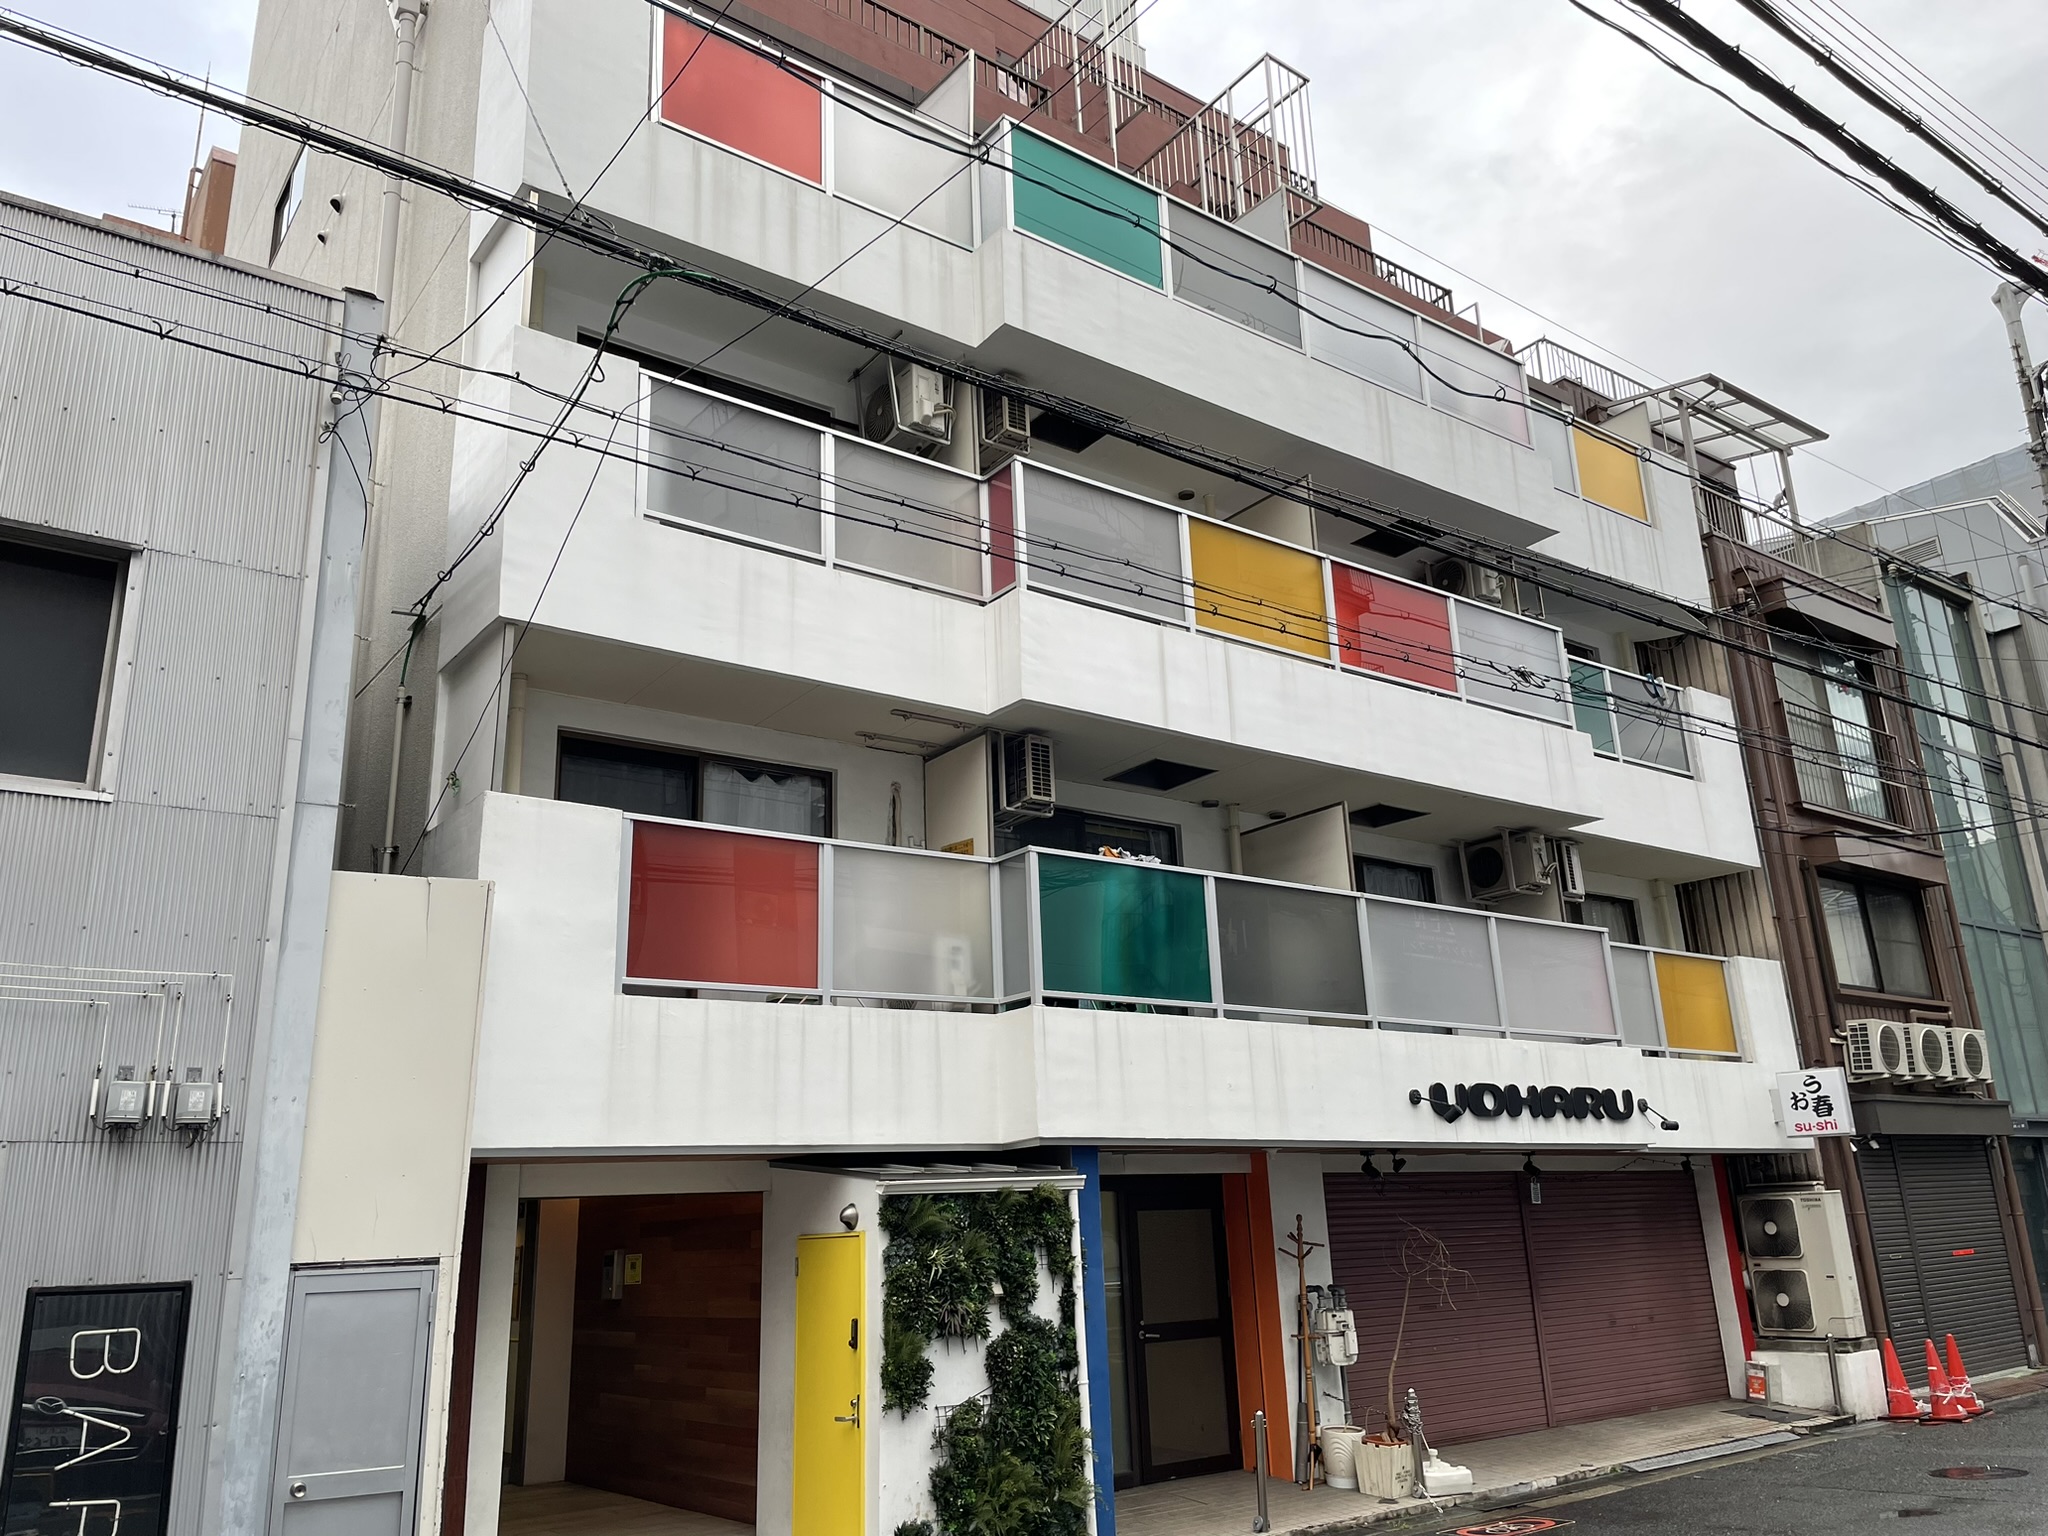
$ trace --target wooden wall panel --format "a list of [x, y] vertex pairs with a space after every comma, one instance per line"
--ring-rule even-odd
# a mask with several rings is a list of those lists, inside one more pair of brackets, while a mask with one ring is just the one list
[[[574, 1483], [749, 1523], [755, 1519], [761, 1291], [762, 1196], [739, 1194], [585, 1198], [580, 1205], [576, 1270], [575, 1341], [570, 1386], [567, 1476]], [[600, 1296], [603, 1254], [614, 1249], [642, 1255], [642, 1279], [615, 1302]]]

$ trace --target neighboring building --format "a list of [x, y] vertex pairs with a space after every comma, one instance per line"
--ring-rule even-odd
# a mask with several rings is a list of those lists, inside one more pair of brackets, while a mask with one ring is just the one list
[[[1097, 1532], [1162, 1480], [1247, 1466], [1258, 1408], [1282, 1468], [1300, 1452], [1300, 1287], [1342, 1286], [1359, 1325], [1356, 1363], [1312, 1371], [1313, 1413], [1380, 1424], [1390, 1370], [1442, 1445], [1739, 1394], [1746, 1354], [1775, 1364], [1781, 1400], [1872, 1411], [1876, 1360], [1805, 1142], [1780, 1127], [1774, 1089], [1819, 1026], [1794, 1022], [1779, 961], [1693, 916], [1763, 866], [1730, 689], [1654, 679], [1716, 597], [1682, 446], [1531, 377], [1439, 287], [1375, 255], [1367, 226], [1317, 199], [1305, 80], [1268, 58], [1214, 107], [1143, 71], [1137, 51], [1007, 2], [832, 8], [774, 0], [713, 15], [625, 0], [440, 1], [420, 32], [409, 151], [604, 224], [831, 317], [1144, 425], [1145, 443], [678, 282], [639, 295], [560, 443], [536, 458], [532, 438], [576, 388], [635, 268], [410, 194], [395, 275], [395, 366], [459, 399], [459, 413], [392, 404], [377, 460], [378, 611], [430, 603], [364, 637], [365, 719], [392, 718], [387, 664], [413, 643], [395, 839], [382, 835], [390, 734], [360, 737], [348, 858], [494, 882], [458, 1306], [436, 1315], [450, 1367], [443, 1476], [420, 1487], [423, 1527], [492, 1534], [521, 1518], [604, 1532], [628, 1495], [770, 1531], [890, 1530], [937, 1513], [930, 1471], [997, 1357], [1050, 1336], [1073, 1424], [1092, 1434]], [[375, 251], [370, 178], [255, 132], [244, 135], [230, 250], [338, 282], [365, 282]], [[266, 0], [250, 91], [359, 133], [382, 134], [394, 45], [384, 5]], [[1751, 1311], [1731, 1172], [1811, 1210], [1812, 1295]], [[1019, 1190], [1052, 1189], [999, 1299], [970, 1273], [943, 1308], [909, 1305], [906, 1251], [951, 1263], [946, 1211], [1012, 1242]], [[1440, 1242], [1470, 1304], [1407, 1307], [1395, 1261], [1415, 1229]], [[1180, 452], [1180, 442], [1284, 471], [1287, 496]], [[988, 1346], [932, 1343], [992, 1307]]]
[[2042, 588], [2044, 549], [2039, 477], [2027, 449], [2021, 446], [1828, 520], [1833, 536], [1812, 548], [1834, 576], [1883, 601], [1897, 623], [1901, 656], [1915, 700], [1920, 752], [1949, 866], [1977, 1005], [1989, 1035], [1999, 1090], [2011, 1103], [2015, 1156], [2037, 1271], [2048, 1269], [2048, 941], [2044, 941], [2048, 758], [2037, 744], [2048, 729], [2048, 595]]
[[[390, 1408], [418, 1425], [432, 1292], [453, 1282], [465, 1164], [467, 1085], [488, 893], [474, 882], [335, 877], [331, 872], [365, 482], [378, 402], [357, 387], [382, 324], [379, 305], [12, 197], [0, 197], [0, 467], [0, 1066], [8, 1086], [0, 1127], [0, 1357], [15, 1363], [0, 1498], [8, 1531], [200, 1534], [271, 1527], [272, 1443], [283, 1412], [289, 1449], [349, 1414]], [[455, 1127], [438, 1142], [399, 1116], [424, 1108]], [[351, 1181], [367, 1168], [402, 1170], [366, 1199]], [[436, 1069], [425, 1106], [411, 1093], [419, 1064]], [[358, 1370], [334, 1371], [336, 1322]], [[384, 1049], [374, 1072], [359, 1057], [366, 1043]]]
[[[1853, 1084], [1856, 1137], [1817, 1143], [1818, 1172], [1846, 1197], [1870, 1326], [1903, 1344], [1953, 1331], [1980, 1372], [2039, 1365], [2044, 1324], [2011, 1143], [2013, 1108], [2032, 1096], [2033, 1057], [2014, 1054], [2012, 993], [1973, 994], [1965, 953], [2008, 957], [2023, 996], [2025, 942], [2039, 942], [2024, 890], [2016, 892], [2010, 826], [1945, 838], [1960, 786], [1985, 773], [1991, 738], [1977, 728], [1979, 700], [1955, 719], [1928, 714], [1970, 686], [1951, 645], [1949, 619], [1920, 588], [1882, 590], [1877, 566], [1862, 545], [1798, 532], [1789, 453], [1813, 430], [1713, 378], [1653, 389], [1556, 353], [1548, 372], [1613, 429], [1631, 419], [1696, 462], [1700, 518], [1718, 613], [1712, 636], [1671, 646], [1660, 671], [1731, 695], [1742, 735], [1763, 855], [1762, 880], [1748, 873], [1694, 887], [1685, 906], [1687, 936], [1697, 946], [1779, 958], [1785, 964], [1802, 1057], [1809, 1066], [1845, 1066]], [[1775, 462], [1780, 493], [1763, 509], [1740, 499], [1734, 466], [1749, 459]], [[1778, 1186], [1794, 1169], [1780, 1158], [1736, 1162], [1737, 1182]], [[1994, 1089], [1982, 1021], [2008, 1031]]]

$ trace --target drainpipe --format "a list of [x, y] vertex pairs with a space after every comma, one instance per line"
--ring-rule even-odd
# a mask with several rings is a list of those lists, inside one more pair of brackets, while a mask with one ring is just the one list
[[[387, 148], [402, 156], [407, 150], [415, 48], [426, 0], [389, 0], [397, 40], [393, 65], [392, 112]], [[413, 620], [394, 704], [394, 719], [385, 822], [377, 862], [378, 871], [389, 874], [396, 866], [396, 817], [405, 726], [413, 700], [404, 677], [424, 620]], [[394, 292], [403, 184], [397, 176], [387, 176], [383, 195], [379, 252], [374, 291], [383, 300], [387, 339], [396, 321]], [[368, 664], [370, 645], [368, 617], [378, 601], [382, 549], [383, 497], [372, 487], [366, 521], [364, 569], [358, 636], [358, 667]]]
[[1237, 874], [1243, 873], [1241, 845], [1241, 806], [1233, 801], [1225, 807], [1226, 817], [1226, 839], [1227, 867], [1230, 873]]
[[[402, 156], [407, 148], [415, 46], [426, 0], [389, 0], [397, 37], [393, 76], [391, 132], [386, 147]], [[383, 199], [379, 254], [375, 291], [386, 303], [388, 313], [392, 304], [403, 184], [395, 174], [386, 178]]]

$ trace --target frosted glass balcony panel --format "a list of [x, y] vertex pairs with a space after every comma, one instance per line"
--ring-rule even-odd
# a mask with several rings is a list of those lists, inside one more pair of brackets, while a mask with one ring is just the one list
[[1573, 706], [1564, 669], [1564, 657], [1557, 631], [1482, 603], [1463, 601], [1453, 604], [1466, 697], [1541, 718], [1569, 722]]
[[1496, 1029], [1501, 1021], [1485, 917], [1474, 913], [1367, 899], [1366, 905], [1372, 964], [1372, 1009], [1375, 1017]]
[[1225, 1002], [1236, 1007], [1291, 1010], [1330, 1015], [1364, 1015], [1366, 1002], [1356, 897], [1219, 879], [1217, 883], [1218, 926]]
[[973, 167], [967, 144], [955, 144], [938, 125], [914, 115], [894, 112], [869, 98], [859, 96], [835, 100], [831, 109], [835, 193], [962, 246], [973, 245]]
[[1501, 920], [1496, 926], [1509, 1029], [1585, 1037], [1613, 1037], [1618, 1031], [1605, 963], [1605, 937], [1602, 929]]
[[1172, 512], [1117, 492], [1020, 466], [1023, 495], [1023, 537], [1028, 583], [1093, 601], [1114, 604], [1175, 622], [1185, 621], [1182, 576], [1180, 517]]
[[818, 984], [818, 844], [655, 822], [633, 822], [627, 972], [636, 979], [775, 989], [812, 989]]
[[833, 989], [839, 993], [915, 995], [944, 998], [992, 998], [994, 990], [988, 865], [977, 862], [840, 845], [833, 851]]
[[908, 458], [841, 439], [834, 444], [835, 558], [964, 594], [981, 595], [983, 534], [979, 484], [975, 479]]
[[1655, 982], [1651, 952], [1645, 949], [1616, 945], [1610, 948], [1620, 1023], [1620, 1037], [1624, 1043], [1646, 1049], [1662, 1049], [1663, 1042], [1656, 1015]]
[[822, 440], [819, 431], [720, 399], [667, 385], [656, 385], [650, 401], [648, 508], [654, 514], [739, 534], [811, 553], [821, 551], [820, 468]]

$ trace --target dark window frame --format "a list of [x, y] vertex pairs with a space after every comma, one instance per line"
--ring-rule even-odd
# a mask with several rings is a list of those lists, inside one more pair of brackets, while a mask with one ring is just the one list
[[1363, 879], [1367, 867], [1376, 867], [1421, 875], [1426, 895], [1420, 898], [1404, 897], [1385, 897], [1384, 899], [1419, 900], [1432, 904], [1439, 904], [1437, 872], [1433, 866], [1408, 862], [1364, 854], [1353, 854], [1353, 876], [1355, 889], [1363, 894], [1381, 895], [1368, 890]]
[[102, 653], [94, 687], [93, 719], [82, 776], [74, 778], [15, 772], [0, 765], [0, 787], [47, 787], [101, 794], [108, 788], [107, 754], [114, 724], [112, 708], [124, 632], [129, 610], [128, 597], [133, 551], [124, 547], [48, 536], [36, 531], [0, 526], [0, 550], [12, 546], [72, 560], [104, 564], [110, 569], [108, 605]]
[[1164, 834], [1171, 856], [1156, 854], [1166, 866], [1187, 868], [1183, 856], [1181, 827], [1172, 822], [1156, 822], [1112, 812], [1100, 812], [1077, 806], [1056, 804], [1053, 816], [1024, 819], [996, 827], [996, 855], [1000, 857], [1030, 847], [1041, 847], [1053, 852], [1097, 853], [1097, 845], [1074, 848], [1028, 841], [1018, 835], [1036, 829], [1042, 830], [1059, 817], [1082, 817], [1084, 834], [1086, 819], [1122, 824], [1131, 830], [1143, 829], [1148, 835], [1147, 846], [1125, 850], [1134, 853], [1153, 853], [1159, 844], [1150, 840], [1153, 834]]
[[[1567, 920], [1577, 925], [1602, 929], [1608, 933], [1611, 942], [1637, 946], [1643, 946], [1643, 928], [1640, 904], [1635, 898], [1599, 892], [1589, 892], [1583, 900], [1566, 903]], [[1595, 901], [1615, 904], [1622, 908], [1626, 919], [1627, 937], [1619, 936], [1604, 924], [1592, 922], [1587, 915], [1587, 907]]]
[[[1943, 1000], [1930, 932], [1924, 887], [1872, 879], [1834, 869], [1813, 870], [1814, 918], [1836, 987], [1842, 991], [1918, 1004]], [[1900, 897], [1910, 905], [1927, 991], [1917, 992], [1900, 989], [1886, 974], [1882, 948], [1871, 919], [1869, 895], [1873, 890]], [[1840, 885], [1855, 891], [1857, 911], [1877, 985], [1869, 986], [1843, 979], [1843, 969], [1820, 897], [1825, 882]]]
[[702, 821], [705, 770], [714, 764], [745, 770], [818, 776], [824, 782], [824, 832], [816, 834], [768, 834], [779, 835], [820, 836], [829, 839], [837, 837], [838, 800], [836, 774], [832, 769], [800, 763], [776, 763], [754, 758], [601, 733], [567, 728], [557, 731], [553, 791], [555, 799], [563, 799], [562, 786], [563, 747], [570, 742], [584, 742], [600, 747], [625, 748], [690, 764], [692, 772], [690, 814], [674, 820]]

